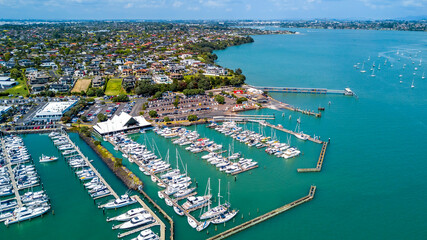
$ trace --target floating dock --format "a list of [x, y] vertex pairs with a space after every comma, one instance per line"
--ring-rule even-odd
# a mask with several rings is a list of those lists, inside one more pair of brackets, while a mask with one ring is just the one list
[[97, 170], [91, 163], [89, 160], [80, 150], [69, 137], [69, 136], [64, 130], [63, 135], [64, 136], [65, 136], [69, 142], [77, 152], [85, 161], [91, 169], [96, 175], [103, 183], [107, 188], [110, 192], [111, 193], [102, 197], [105, 197], [111, 195], [118, 199], [119, 197], [118, 195], [107, 182]]
[[322, 148], [320, 153], [319, 158], [317, 163], [316, 168], [300, 168], [296, 170], [299, 172], [320, 172], [322, 167], [324, 158], [326, 151], [328, 143], [329, 142], [323, 142]]
[[148, 228], [158, 225], [160, 225], [160, 240], [165, 240], [166, 227], [164, 223], [161, 220], [148, 206], [144, 201], [142, 201], [140, 197], [136, 195], [135, 195], [131, 197], [134, 198], [135, 198], [141, 206], [145, 209], [155, 218], [156, 222], [151, 224], [122, 233], [118, 234], [118, 238], [122, 238], [127, 236], [141, 231]]
[[311, 186], [310, 190], [308, 195], [288, 204], [285, 205], [272, 211], [253, 219], [246, 222], [242, 224], [232, 228], [217, 235], [208, 239], [209, 240], [211, 240], [224, 239], [244, 230], [253, 226], [269, 219], [273, 217], [299, 205], [309, 201], [313, 199], [316, 190], [316, 186]]
[[19, 193], [19, 190], [16, 183], [15, 176], [12, 170], [12, 167], [10, 157], [6, 150], [6, 149], [3, 137], [1, 140], [2, 151], [7, 161], [7, 162], [6, 166], [8, 170], [10, 180], [11, 180], [13, 191], [15, 195], [15, 200], [16, 198], [17, 202], [19, 208], [23, 206]]
[[[173, 221], [165, 211], [142, 190], [142, 187], [137, 190], [142, 194], [144, 195], [145, 199], [146, 199], [156, 208], [162, 213], [165, 218], [167, 218], [170, 224], [170, 239], [173, 240], [174, 238], [174, 223]], [[128, 156], [129, 161], [130, 161], [136, 164], [140, 167], [141, 167], [146, 171], [150, 173], [150, 176], [152, 176], [157, 180], [155, 181], [160, 182], [166, 185], [164, 182], [147, 168], [138, 161], [134, 160], [132, 156]], [[118, 146], [113, 142], [109, 139], [108, 138], [108, 142], [113, 145], [113, 146], [118, 148], [119, 151], [125, 154], [126, 154], [123, 150], [123, 149]], [[148, 209], [148, 207], [146, 204], [145, 207], [146, 205]]]
[[[277, 130], [279, 130], [295, 136], [299, 133], [297, 133], [288, 129], [271, 124], [267, 122], [262, 123], [258, 122], [259, 123], [263, 125], [268, 126]], [[311, 141], [315, 143], [321, 144], [324, 142], [320, 141], [322, 140], [316, 139], [306, 134], [305, 135], [309, 136], [307, 140]]]

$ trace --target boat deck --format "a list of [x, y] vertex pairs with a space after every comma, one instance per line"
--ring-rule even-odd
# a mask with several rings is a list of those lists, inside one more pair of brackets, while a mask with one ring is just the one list
[[253, 226], [269, 219], [275, 216], [293, 208], [299, 205], [309, 201], [313, 199], [316, 190], [316, 186], [311, 186], [310, 190], [308, 195], [290, 203], [283, 206], [272, 211], [262, 215], [230, 229], [210, 238], [207, 240], [211, 240], [224, 239], [244, 230]]

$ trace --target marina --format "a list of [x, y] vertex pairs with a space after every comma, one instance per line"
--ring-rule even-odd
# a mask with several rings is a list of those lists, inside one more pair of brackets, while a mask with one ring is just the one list
[[[77, 156], [84, 161], [84, 163], [81, 167], [88, 166], [91, 170], [102, 183], [108, 190], [108, 193], [106, 190], [104, 194], [97, 195], [93, 195], [94, 200], [96, 200], [111, 195], [118, 199], [119, 197], [118, 195], [101, 175], [97, 170], [91, 163], [89, 160], [80, 150], [69, 137], [67, 133], [64, 131], [59, 132], [61, 133], [56, 132], [52, 132], [50, 135], [52, 138], [52, 140], [57, 139], [65, 138], [65, 140], [62, 144], [62, 145], [69, 144], [72, 146], [73, 151], [74, 151], [72, 155], [68, 155], [64, 157], [69, 161], [76, 157]], [[65, 151], [71, 151], [69, 150], [65, 150], [63, 154], [67, 152]], [[103, 190], [102, 190], [98, 192], [105, 191]], [[56, 134], [51, 134], [53, 133], [58, 133]]]
[[[165, 190], [158, 191], [158, 195], [160, 199], [164, 199], [167, 205], [174, 208], [174, 209], [177, 214], [186, 216], [190, 225], [198, 231], [204, 230], [209, 225], [205, 225], [207, 221], [199, 221], [193, 216], [190, 213], [203, 208], [210, 206], [211, 202], [210, 186], [209, 179], [204, 196], [194, 196], [198, 194], [194, 190], [186, 191], [191, 183], [189, 180], [181, 181], [187, 178], [180, 175], [178, 159], [178, 150], [177, 153], [177, 168], [160, 175], [160, 177], [156, 175], [154, 168], [150, 168], [150, 161], [147, 159], [157, 159], [157, 157], [146, 150], [142, 152], [137, 149], [144, 149], [145, 147], [135, 143], [123, 135], [116, 135], [114, 136], [107, 136], [106, 139], [118, 150], [125, 154], [130, 161], [137, 164], [143, 173], [150, 176], [152, 181], [156, 183], [160, 186], [167, 189]], [[184, 199], [188, 199], [182, 206], [177, 202]], [[166, 180], [172, 177], [173, 181], [171, 182]], [[180, 191], [184, 191], [182, 195], [177, 195]], [[166, 159], [167, 163], [169, 161], [167, 153]], [[129, 150], [129, 146], [134, 149], [133, 150]], [[197, 203], [200, 199], [206, 199]], [[128, 150], [123, 149], [124, 145]], [[168, 133], [165, 135], [169, 135], [173, 133]], [[176, 179], [172, 176], [178, 176]], [[154, 160], [160, 162], [162, 160]], [[188, 176], [186, 172], [184, 176]], [[209, 193], [206, 195], [206, 190]], [[174, 195], [174, 198], [169, 196]]]
[[261, 223], [275, 216], [291, 209], [299, 205], [307, 202], [313, 199], [316, 190], [316, 186], [311, 186], [310, 189], [309, 194], [306, 196], [290, 203], [283, 206], [265, 214], [251, 220], [242, 224], [232, 228], [217, 235], [207, 239], [209, 240], [224, 239], [253, 226], [257, 224]]
[[[1, 197], [9, 196], [15, 194], [14, 198], [1, 199], [0, 218], [0, 222], [4, 221], [5, 226], [41, 216], [51, 209], [50, 200], [43, 190], [35, 192], [32, 189], [40, 185], [40, 179], [34, 166], [35, 165], [27, 165], [31, 158], [24, 143], [20, 137], [12, 135], [1, 137], [1, 150], [2, 154], [1, 159], [0, 175], [1, 183]], [[19, 190], [30, 189], [32, 191], [28, 191], [21, 196]]]

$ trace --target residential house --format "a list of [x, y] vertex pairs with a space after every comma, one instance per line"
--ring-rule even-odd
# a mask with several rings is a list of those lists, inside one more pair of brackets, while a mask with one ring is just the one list
[[136, 85], [136, 81], [137, 81], [135, 77], [133, 76], [128, 76], [124, 78], [123, 79], [122, 84], [123, 88], [127, 89], [128, 88], [134, 88]]
[[54, 83], [49, 86], [49, 90], [56, 92], [67, 92], [69, 89], [69, 85], [58, 83]]
[[29, 76], [29, 80], [31, 85], [39, 84], [43, 84], [47, 83], [50, 79], [50, 76], [44, 73], [36, 72], [36, 73]]
[[92, 81], [92, 87], [102, 87], [105, 83], [104, 79], [102, 77], [98, 76], [96, 76]]

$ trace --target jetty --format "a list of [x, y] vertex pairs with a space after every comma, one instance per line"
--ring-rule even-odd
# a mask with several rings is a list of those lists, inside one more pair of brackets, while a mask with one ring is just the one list
[[131, 197], [134, 198], [135, 198], [141, 206], [145, 209], [155, 218], [156, 222], [151, 224], [122, 233], [118, 234], [118, 238], [122, 238], [127, 236], [141, 231], [145, 229], [150, 228], [157, 225], [160, 225], [160, 240], [165, 240], [166, 227], [164, 223], [161, 220], [148, 206], [139, 196], [135, 195]]
[[6, 165], [9, 175], [12, 185], [13, 191], [15, 195], [15, 200], [16, 198], [17, 202], [19, 208], [23, 206], [20, 195], [19, 194], [19, 189], [18, 189], [16, 181], [15, 176], [12, 170], [12, 166], [10, 157], [7, 151], [6, 152], [6, 148], [3, 137], [1, 140], [1, 144], [2, 150], [4, 156], [7, 161], [7, 163]]
[[[79, 154], [85, 161], [91, 169], [102, 182], [107, 188], [110, 192], [110, 194], [109, 194], [95, 198], [95, 200], [97, 199], [111, 195], [118, 199], [119, 197], [118, 195], [107, 182], [97, 170], [91, 163], [90, 161], [81, 151], [74, 143], [69, 137], [69, 136], [64, 130], [62, 135], [65, 136], [68, 141], [73, 147], [74, 150], [76, 150], [78, 156]], [[70, 155], [69, 157], [76, 156], [74, 155]]]
[[344, 90], [337, 90], [322, 88], [308, 88], [288, 87], [279, 87], [259, 86], [249, 86], [263, 91], [272, 92], [295, 93], [304, 94], [336, 94], [341, 95], [352, 96], [354, 95], [353, 91], [349, 88], [345, 88]]
[[237, 226], [230, 229], [210, 238], [207, 239], [210, 240], [215, 240], [224, 239], [244, 230], [249, 228], [255, 225], [265, 221], [275, 216], [293, 208], [297, 206], [307, 202], [313, 199], [316, 190], [316, 186], [311, 186], [310, 190], [308, 195], [290, 203], [283, 206], [267, 213]]
[[229, 115], [219, 116], [215, 116], [214, 115], [213, 120], [217, 122], [226, 121], [231, 121], [244, 122], [252, 120], [273, 120], [275, 119], [275, 115], [274, 114], [264, 115], [239, 115], [235, 114], [233, 115], [227, 114]]
[[323, 162], [327, 147], [328, 143], [329, 142], [323, 142], [322, 148], [321, 150], [317, 164], [315, 168], [301, 168], [297, 169], [297, 171], [302, 173], [303, 172], [320, 172], [322, 168]]
[[[297, 133], [293, 131], [280, 126], [277, 126], [267, 122], [262, 122], [262, 123], [258, 121], [253, 121], [260, 123], [262, 125], [264, 125], [275, 129], [278, 130], [282, 131], [295, 136], [300, 133]], [[317, 144], [321, 144], [324, 142], [320, 141], [322, 140], [316, 139], [306, 134], [303, 134], [309, 137], [306, 139]]]

